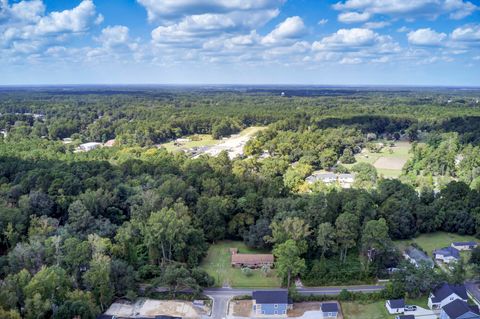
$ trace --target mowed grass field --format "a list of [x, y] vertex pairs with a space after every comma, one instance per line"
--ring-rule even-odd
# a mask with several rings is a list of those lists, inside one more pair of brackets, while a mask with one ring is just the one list
[[270, 274], [266, 277], [265, 273], [258, 269], [254, 270], [252, 276], [247, 276], [242, 273], [241, 269], [232, 267], [231, 264], [230, 248], [238, 248], [239, 253], [269, 253], [271, 252], [249, 249], [244, 243], [235, 241], [222, 241], [210, 246], [207, 256], [202, 262], [200, 267], [215, 278], [215, 285], [219, 287], [229, 285], [227, 286], [242, 288], [273, 288], [281, 286], [281, 280], [275, 276], [275, 269], [272, 269]]
[[[357, 163], [361, 163], [362, 162], [371, 164], [376, 167], [378, 174], [382, 175], [386, 178], [396, 178], [401, 175], [403, 166], [411, 156], [409, 152], [411, 148], [411, 143], [403, 141], [395, 142], [395, 146], [391, 147], [387, 146], [382, 149], [380, 153], [372, 153], [366, 149], [361, 153], [355, 155], [356, 160], [357, 162], [353, 164], [347, 164], [343, 166], [350, 168]], [[384, 144], [388, 145], [388, 141]]]
[[[423, 250], [427, 252], [429, 256], [433, 257], [433, 250], [445, 247], [450, 246], [452, 242], [478, 241], [475, 237], [466, 235], [462, 235], [450, 233], [442, 232], [434, 232], [436, 233], [423, 234], [413, 239], [407, 240], [395, 241], [395, 244], [401, 249], [403, 249], [410, 245], [410, 244], [415, 243], [420, 246]], [[468, 252], [462, 252], [462, 254], [468, 254]]]

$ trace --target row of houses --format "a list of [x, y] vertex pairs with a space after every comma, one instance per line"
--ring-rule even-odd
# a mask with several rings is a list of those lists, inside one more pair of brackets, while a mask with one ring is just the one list
[[[435, 313], [439, 313], [439, 319], [480, 319], [480, 310], [478, 306], [468, 304], [468, 296], [467, 291], [464, 285], [453, 285], [444, 283], [430, 294], [428, 300], [428, 307]], [[397, 299], [393, 300], [387, 300], [386, 307], [390, 314], [402, 314], [395, 317], [398, 319], [414, 319], [416, 315], [410, 314], [404, 314], [416, 310], [416, 306], [407, 306], [404, 299]]]

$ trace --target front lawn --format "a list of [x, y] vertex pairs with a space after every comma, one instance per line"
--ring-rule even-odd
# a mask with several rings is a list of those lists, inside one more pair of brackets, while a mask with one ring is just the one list
[[222, 241], [210, 246], [207, 256], [202, 262], [200, 267], [215, 278], [215, 283], [216, 287], [227, 286], [242, 288], [272, 288], [281, 286], [281, 280], [276, 277], [274, 268], [268, 276], [259, 269], [253, 270], [251, 276], [246, 276], [241, 269], [232, 267], [231, 262], [230, 248], [238, 248], [239, 253], [269, 253], [271, 252], [251, 249], [246, 247], [244, 243], [235, 241]]
[[388, 314], [385, 305], [385, 301], [379, 301], [377, 302], [364, 304], [357, 302], [342, 302], [341, 305], [344, 319], [391, 319], [395, 317]]

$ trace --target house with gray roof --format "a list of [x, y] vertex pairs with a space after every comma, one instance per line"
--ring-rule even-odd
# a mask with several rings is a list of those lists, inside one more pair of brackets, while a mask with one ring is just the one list
[[403, 254], [404, 258], [409, 261], [417, 267], [418, 267], [423, 264], [424, 264], [432, 268], [434, 268], [434, 263], [432, 259], [428, 257], [425, 253], [418, 249], [414, 247], [411, 246], [406, 249], [405, 250]]
[[473, 306], [462, 300], [457, 299], [443, 306], [440, 314], [440, 319], [480, 319], [480, 312], [478, 306]]
[[403, 299], [393, 299], [391, 300], [387, 300], [386, 305], [387, 310], [389, 313], [390, 314], [395, 314], [404, 313], [405, 309], [405, 300]]
[[468, 301], [468, 297], [465, 285], [455, 285], [444, 283], [432, 292], [429, 297], [428, 304], [429, 308], [433, 310], [438, 310], [442, 308], [448, 304], [456, 300], [460, 300], [466, 302]]
[[444, 262], [444, 263], [448, 263], [458, 261], [460, 258], [460, 251], [457, 249], [451, 246], [447, 247], [446, 247], [439, 249], [437, 249], [433, 251], [433, 255], [435, 260], [440, 260]]
[[315, 173], [310, 176], [306, 178], [306, 181], [311, 184], [316, 183], [314, 182], [320, 181], [326, 184], [330, 184], [336, 182], [337, 180], [337, 175], [333, 173]]
[[451, 245], [451, 247], [458, 249], [456, 250], [465, 251], [472, 250], [478, 246], [478, 243], [473, 241], [469, 241], [467, 242], [453, 242]]

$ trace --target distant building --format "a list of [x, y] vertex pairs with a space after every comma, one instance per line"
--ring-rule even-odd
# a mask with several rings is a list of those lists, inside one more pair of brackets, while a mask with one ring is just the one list
[[459, 250], [453, 247], [449, 246], [444, 248], [434, 250], [433, 253], [434, 259], [443, 261], [445, 263], [449, 263], [453, 261], [458, 261], [460, 257], [460, 253]]
[[453, 242], [451, 245], [451, 247], [455, 248], [461, 251], [466, 251], [471, 250], [477, 247], [478, 245], [478, 243], [476, 242], [471, 241], [467, 242]]
[[336, 182], [337, 180], [337, 175], [333, 173], [315, 173], [310, 176], [306, 178], [306, 180], [307, 182], [312, 184], [318, 181], [320, 181], [326, 184], [330, 184]]
[[231, 258], [231, 265], [234, 267], [241, 267], [258, 268], [263, 266], [267, 266], [272, 267], [274, 263], [274, 256], [271, 254], [242, 254], [238, 253], [238, 249], [234, 248], [230, 248]]
[[480, 319], [480, 313], [479, 309], [477, 305], [474, 306], [470, 305], [465, 301], [457, 299], [442, 307], [440, 315], [440, 319]]
[[453, 285], [445, 283], [433, 291], [430, 295], [428, 300], [428, 304], [429, 308], [433, 310], [437, 310], [456, 300], [461, 300], [465, 302], [469, 301], [466, 289], [464, 285]]
[[339, 313], [339, 308], [337, 303], [335, 302], [327, 302], [321, 304], [321, 310], [323, 318], [337, 318]]
[[78, 148], [78, 150], [87, 152], [93, 150], [102, 146], [102, 143], [94, 142], [88, 142], [90, 143], [85, 143], [80, 145]]
[[392, 300], [387, 300], [385, 305], [389, 314], [395, 314], [404, 313], [405, 309], [405, 300], [403, 299], [394, 299]]
[[103, 144], [103, 146], [108, 147], [113, 147], [115, 144], [116, 140], [115, 139], [111, 139], [109, 140]]
[[396, 316], [395, 319], [415, 319], [415, 316], [413, 315], [398, 315], [400, 316]]
[[259, 291], [253, 291], [252, 295], [253, 305], [253, 312], [256, 317], [260, 317], [264, 316], [271, 317], [273, 316], [278, 317], [286, 317], [288, 309], [291, 309], [292, 303], [289, 301], [288, 292], [287, 290], [263, 290]]
[[404, 257], [413, 264], [417, 267], [418, 267], [422, 264], [424, 264], [432, 268], [434, 267], [434, 263], [432, 259], [428, 257], [425, 253], [416, 248], [409, 246], [404, 252]]

